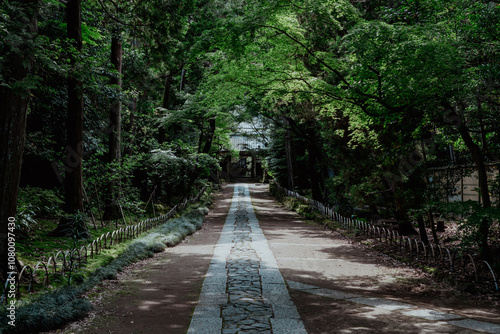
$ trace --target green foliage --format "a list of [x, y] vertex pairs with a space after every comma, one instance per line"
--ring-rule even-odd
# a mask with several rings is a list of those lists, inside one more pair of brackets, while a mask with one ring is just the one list
[[145, 242], [148, 246], [148, 249], [154, 252], [161, 252], [165, 247], [171, 247], [176, 245], [188, 235], [190, 235], [200, 228], [204, 221], [203, 215], [196, 211], [194, 211], [181, 217], [169, 221], [169, 223], [161, 226], [152, 233], [148, 234], [141, 242]]
[[35, 212], [28, 208], [19, 210], [16, 216], [16, 220], [15, 233], [18, 238], [22, 239], [26, 238], [30, 235], [34, 228], [37, 223], [35, 219]]
[[468, 201], [464, 202], [437, 203], [437, 205], [441, 213], [448, 219], [458, 221], [459, 225], [459, 233], [455, 237], [460, 243], [460, 250], [465, 251], [476, 252], [480, 250], [482, 237], [480, 227], [481, 224], [485, 219], [491, 222], [496, 222], [495, 225], [497, 225], [500, 218], [500, 209], [496, 208], [482, 208], [479, 202], [472, 201]]
[[34, 187], [27, 186], [19, 190], [17, 211], [16, 220], [16, 235], [20, 238], [28, 238], [37, 224], [37, 219], [39, 218], [54, 217], [63, 214], [61, 207], [63, 203], [56, 191]]
[[[230, 136], [239, 122], [258, 117], [270, 130], [264, 163], [272, 176], [283, 185], [287, 184], [290, 165], [296, 164], [293, 181], [300, 192], [312, 193], [349, 216], [357, 207], [405, 221], [411, 211], [419, 212], [453, 194], [455, 180], [429, 182], [432, 168], [451, 164], [470, 165], [500, 159], [500, 137], [497, 130], [500, 70], [498, 63], [500, 8], [496, 3], [482, 1], [438, 0], [364, 1], [330, 0], [267, 1], [247, 0], [197, 2], [192, 0], [125, 2], [82, 2], [82, 25], [83, 49], [80, 54], [66, 37], [65, 3], [47, 0], [25, 7], [21, 1], [0, 2], [0, 86], [24, 94], [31, 90], [23, 177], [18, 206], [18, 232], [27, 237], [41, 217], [61, 217], [62, 172], [73, 167], [67, 150], [64, 126], [67, 110], [67, 78], [74, 77], [82, 82], [85, 109], [83, 159], [86, 213], [97, 216], [105, 201], [109, 201], [107, 183], [115, 180], [121, 187], [120, 206], [127, 212], [144, 215], [146, 201], [166, 211], [175, 197], [183, 197], [204, 184], [211, 173], [219, 169], [218, 153], [229, 150]], [[122, 151], [120, 164], [108, 162], [108, 115], [112, 101], [122, 102]], [[492, 227], [496, 213], [470, 206], [464, 230], [464, 243], [477, 244], [480, 222], [490, 217]], [[117, 74], [109, 59], [111, 38], [118, 37], [123, 44], [122, 91], [109, 83]], [[30, 72], [19, 81], [11, 63], [19, 58]], [[37, 11], [38, 32], [30, 33], [28, 21]], [[73, 216], [74, 224], [84, 223], [84, 217]], [[498, 182], [491, 184], [492, 194], [498, 194]], [[161, 242], [155, 242], [151, 249], [161, 250]], [[172, 235], [171, 244], [179, 237]]]
[[51, 217], [59, 215], [62, 213], [61, 209], [63, 202], [57, 190], [53, 190], [36, 187], [27, 186], [19, 189], [18, 202], [18, 208], [22, 210], [27, 209], [31, 210], [35, 215], [39, 215], [45, 217]]
[[70, 321], [80, 318], [88, 313], [92, 308], [91, 303], [87, 300], [81, 298], [81, 290], [76, 287], [68, 287], [42, 295], [34, 302], [29, 305], [24, 306], [22, 302], [18, 303], [16, 311], [16, 326], [12, 327], [3, 322], [8, 318], [3, 317], [0, 324], [3, 328], [5, 333], [28, 333], [43, 330], [45, 331], [60, 327]]
[[281, 184], [287, 184], [287, 168], [285, 146], [285, 134], [284, 130], [276, 126], [272, 132], [271, 139], [271, 143], [269, 147], [265, 150], [267, 163], [268, 165], [270, 175]]
[[193, 147], [178, 141], [174, 143], [163, 145], [168, 149], [157, 149], [152, 151], [150, 157], [146, 163], [151, 177], [165, 181], [173, 191], [178, 190], [183, 187], [185, 183], [192, 174], [196, 173], [197, 177], [202, 178], [207, 178], [211, 171], [215, 171], [219, 169], [218, 161], [213, 157], [207, 154], [201, 153], [195, 153]]

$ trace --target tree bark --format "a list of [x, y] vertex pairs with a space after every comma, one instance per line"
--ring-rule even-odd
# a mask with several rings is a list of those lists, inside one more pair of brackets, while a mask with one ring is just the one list
[[[72, 214], [78, 211], [83, 211], [83, 184], [82, 167], [83, 145], [83, 89], [82, 84], [78, 78], [74, 75], [70, 75], [67, 85], [68, 93], [68, 114], [66, 126], [67, 134], [67, 144], [66, 149], [68, 153], [66, 160], [66, 170], [64, 182], [65, 190], [65, 208], [66, 212]], [[73, 44], [78, 51], [82, 51], [81, 18], [81, 0], [68, 0], [66, 7], [67, 23], [67, 34], [69, 39], [73, 40]], [[73, 67], [76, 65], [76, 59], [72, 55], [71, 60]]]
[[295, 190], [295, 181], [296, 161], [293, 143], [292, 129], [291, 131], [290, 126], [290, 121], [284, 116], [284, 124], [287, 129], [287, 132], [285, 138], [285, 150], [286, 154], [287, 172], [288, 170], [287, 177], [288, 189]]
[[[2, 284], [11, 270], [8, 265], [8, 227], [9, 217], [14, 217], [16, 212], [19, 184], [21, 173], [22, 159], [26, 134], [27, 107], [29, 100], [29, 89], [15, 89], [5, 86], [0, 86], [0, 141], [2, 149], [0, 151], [0, 268], [0, 276]], [[9, 66], [10, 75], [4, 77], [8, 83], [18, 83], [24, 80], [29, 73], [32, 65], [30, 60], [31, 56], [28, 48], [22, 49], [20, 54], [13, 50], [9, 46], [5, 46], [6, 62]], [[36, 32], [37, 22], [36, 18], [38, 1], [11, 1], [11, 6], [24, 5], [30, 9], [26, 16], [13, 13], [11, 17], [17, 27], [22, 26], [22, 31], [17, 32], [28, 42]]]
[[208, 154], [212, 145], [213, 140], [216, 128], [216, 121], [215, 117], [211, 117], [213, 118], [208, 119], [209, 129], [208, 133], [206, 133], [205, 138], [205, 143], [203, 148], [200, 153], [204, 153]]
[[420, 235], [422, 242], [426, 245], [430, 244], [429, 243], [428, 237], [426, 231], [424, 220], [422, 215], [420, 215], [417, 217], [417, 221]]
[[[122, 82], [121, 76], [122, 72], [122, 56], [123, 52], [122, 47], [122, 42], [120, 38], [120, 33], [116, 28], [113, 32], [111, 47], [111, 63], [117, 72], [117, 76], [112, 77], [111, 84], [117, 87], [117, 93], [118, 95], [112, 103], [110, 109], [110, 126], [111, 130], [109, 134], [109, 139], [108, 162], [111, 164], [120, 164], [121, 158], [121, 95], [120, 97]], [[104, 215], [104, 219], [107, 220], [120, 218], [121, 214], [119, 205], [121, 189], [120, 181], [119, 177], [109, 181], [107, 198]]]

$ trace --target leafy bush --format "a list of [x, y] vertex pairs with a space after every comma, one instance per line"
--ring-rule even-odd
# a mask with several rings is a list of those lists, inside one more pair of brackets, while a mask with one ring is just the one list
[[21, 239], [23, 239], [29, 236], [33, 230], [34, 226], [38, 224], [34, 217], [35, 217], [35, 212], [29, 208], [25, 208], [20, 211], [16, 214], [15, 230], [16, 236]]
[[491, 226], [493, 221], [500, 221], [500, 210], [497, 208], [489, 208], [485, 209], [481, 207], [481, 204], [475, 201], [467, 201], [463, 202], [438, 203], [439, 210], [447, 219], [458, 221], [459, 229], [457, 234], [455, 237], [460, 243], [461, 248], [468, 251], [476, 251], [480, 249], [480, 241], [482, 236], [479, 227], [481, 223], [485, 219], [489, 221]]
[[55, 217], [63, 214], [62, 208], [63, 201], [55, 191], [41, 188], [27, 186], [19, 189], [16, 220], [16, 235], [21, 239], [26, 238], [30, 235], [37, 223], [37, 217]]
[[55, 217], [63, 214], [62, 206], [64, 202], [57, 192], [53, 190], [27, 186], [19, 189], [18, 202], [18, 211], [22, 212], [27, 210], [38, 216], [46, 216]]

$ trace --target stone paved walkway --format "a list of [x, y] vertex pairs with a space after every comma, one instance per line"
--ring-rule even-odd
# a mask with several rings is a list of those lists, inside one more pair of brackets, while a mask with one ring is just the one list
[[235, 185], [231, 207], [220, 238], [214, 252], [202, 289], [199, 302], [194, 312], [188, 334], [202, 333], [206, 334], [261, 333], [290, 334], [295, 333], [299, 334], [307, 333], [295, 306], [291, 300], [285, 283], [278, 269], [277, 263], [270, 249], [253, 210], [247, 185]]

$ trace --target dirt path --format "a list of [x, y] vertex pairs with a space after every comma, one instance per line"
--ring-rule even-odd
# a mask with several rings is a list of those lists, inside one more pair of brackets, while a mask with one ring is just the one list
[[[466, 326], [472, 322], [462, 322], [465, 318], [473, 319], [472, 328], [496, 332], [495, 322], [500, 324], [500, 312], [491, 305], [481, 302], [436, 283], [421, 273], [398, 263], [385, 256], [369, 252], [362, 246], [354, 245], [337, 233], [326, 230], [322, 227], [307, 223], [295, 214], [286, 210], [269, 196], [266, 185], [248, 185], [258, 220], [289, 289], [290, 295], [297, 308], [308, 333], [478, 333]], [[107, 281], [88, 296], [94, 301], [95, 310], [88, 318], [53, 333], [185, 333], [189, 326], [192, 313], [198, 301], [202, 284], [231, 203], [233, 189], [231, 185], [224, 188], [216, 199], [202, 230], [189, 237], [185, 242], [150, 259], [131, 266], [121, 273], [117, 281]], [[438, 319], [427, 320], [410, 313], [430, 309]], [[452, 319], [443, 319], [443, 314], [453, 315]], [[477, 327], [488, 323], [491, 327]], [[457, 327], [453, 321], [462, 321]]]

